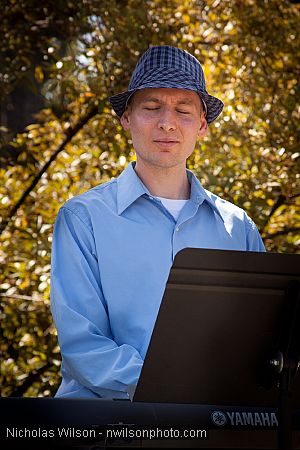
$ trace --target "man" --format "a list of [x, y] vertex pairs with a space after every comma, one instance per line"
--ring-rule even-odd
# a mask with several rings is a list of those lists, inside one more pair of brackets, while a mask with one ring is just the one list
[[127, 91], [111, 97], [110, 101], [124, 128], [130, 132], [136, 155], [136, 162], [129, 164], [120, 176], [68, 201], [59, 211], [55, 224], [52, 250], [51, 303], [53, 317], [57, 328], [62, 358], [62, 382], [56, 396], [82, 397], [128, 398], [131, 387], [137, 384], [171, 266], [177, 251], [187, 247], [258, 251], [264, 251], [264, 246], [255, 225], [243, 210], [203, 189], [193, 173], [186, 170], [186, 160], [194, 150], [196, 139], [205, 135], [208, 125], [222, 112], [223, 102], [207, 93], [202, 67], [196, 58], [181, 49], [168, 46], [155, 46], [147, 50], [138, 61]]

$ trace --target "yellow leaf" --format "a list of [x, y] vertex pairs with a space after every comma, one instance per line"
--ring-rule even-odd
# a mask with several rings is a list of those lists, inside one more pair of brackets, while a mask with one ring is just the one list
[[44, 74], [42, 69], [41, 66], [36, 66], [35, 69], [35, 77], [38, 82], [38, 83], [42, 83], [44, 80]]
[[183, 13], [182, 18], [185, 24], [189, 24], [190, 22], [190, 16], [186, 14], [184, 14]]

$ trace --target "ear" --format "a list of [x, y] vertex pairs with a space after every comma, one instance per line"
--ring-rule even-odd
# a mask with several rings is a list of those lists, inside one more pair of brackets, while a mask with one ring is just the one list
[[204, 116], [201, 119], [201, 121], [199, 129], [197, 135], [199, 137], [204, 137], [206, 134], [208, 130], [208, 125], [206, 120]]
[[120, 119], [121, 124], [126, 131], [130, 129], [130, 116], [129, 111], [130, 110], [126, 109]]

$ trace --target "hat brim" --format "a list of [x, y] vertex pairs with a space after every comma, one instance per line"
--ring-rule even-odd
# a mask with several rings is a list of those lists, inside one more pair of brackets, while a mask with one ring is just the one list
[[222, 101], [216, 97], [211, 95], [206, 92], [198, 90], [196, 86], [192, 90], [190, 81], [186, 82], [182, 81], [178, 82], [178, 80], [171, 81], [169, 80], [149, 81], [141, 85], [136, 89], [128, 90], [115, 95], [109, 97], [109, 101], [118, 117], [121, 117], [126, 109], [129, 100], [132, 95], [137, 91], [142, 89], [151, 88], [175, 88], [180, 89], [191, 90], [197, 92], [204, 101], [207, 107], [207, 112], [206, 119], [208, 124], [212, 123], [220, 114], [222, 112], [224, 105]]

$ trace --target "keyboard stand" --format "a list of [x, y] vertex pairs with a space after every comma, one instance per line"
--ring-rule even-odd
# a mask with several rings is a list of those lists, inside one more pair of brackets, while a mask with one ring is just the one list
[[300, 283], [296, 281], [292, 281], [287, 289], [286, 298], [286, 309], [285, 316], [282, 323], [282, 329], [278, 344], [278, 351], [276, 355], [270, 362], [273, 367], [279, 376], [278, 403], [278, 450], [288, 450], [292, 449], [292, 422], [291, 413], [292, 391], [292, 382], [299, 368], [300, 362], [299, 346], [300, 338]]

